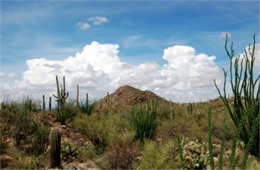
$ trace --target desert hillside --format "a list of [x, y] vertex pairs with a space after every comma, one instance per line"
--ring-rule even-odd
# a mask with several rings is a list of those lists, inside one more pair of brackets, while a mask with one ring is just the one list
[[[60, 168], [93, 169], [113, 169], [117, 168], [121, 169], [138, 168], [144, 169], [157, 168], [181, 168], [181, 161], [179, 158], [179, 149], [176, 137], [180, 136], [184, 151], [185, 161], [188, 167], [206, 168], [210, 165], [208, 159], [204, 159], [204, 156], [209, 156], [207, 141], [208, 137], [208, 109], [211, 108], [213, 125], [213, 153], [216, 164], [220, 153], [220, 145], [224, 129], [223, 122], [225, 121], [227, 125], [226, 143], [224, 153], [224, 158], [223, 166], [228, 167], [227, 159], [232, 145], [232, 139], [235, 133], [235, 127], [220, 98], [200, 103], [178, 104], [170, 102], [155, 94], [149, 91], [142, 91], [127, 85], [119, 88], [113, 93], [96, 102], [84, 103], [77, 105], [76, 101], [71, 100], [67, 102], [63, 111], [51, 110], [39, 110], [41, 103], [26, 98], [22, 101], [8, 101], [1, 103], [1, 153], [0, 157], [2, 169], [33, 168], [50, 168], [52, 159], [50, 155], [52, 148], [52, 142], [50, 136], [53, 130], [57, 129], [61, 136], [61, 141], [60, 146], [61, 150], [60, 157], [61, 161]], [[138, 136], [136, 135], [141, 132], [136, 131], [138, 127], [136, 123], [142, 119], [146, 120], [144, 113], [149, 115], [147, 124], [144, 121], [142, 126], [155, 127], [149, 130], [150, 135]], [[254, 157], [250, 156], [248, 167], [259, 167], [259, 165]], [[237, 149], [237, 154], [244, 155], [244, 150], [243, 145], [239, 145]], [[239, 161], [237, 166], [241, 166], [242, 162]], [[146, 112], [147, 107], [150, 111]], [[154, 103], [149, 101], [158, 101]], [[155, 115], [154, 119], [150, 119]]]

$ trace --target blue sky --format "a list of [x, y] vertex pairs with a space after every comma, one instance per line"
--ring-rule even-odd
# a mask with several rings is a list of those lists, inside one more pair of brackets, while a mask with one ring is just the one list
[[[199, 53], [204, 53], [210, 56], [216, 56], [215, 62], [221, 68], [227, 60], [223, 46], [226, 39], [220, 36], [223, 32], [229, 32], [231, 35], [231, 40], [235, 42], [235, 48], [237, 52], [242, 52], [249, 42], [252, 42], [252, 37], [255, 33], [259, 38], [259, 1], [87, 1], [21, 1], [1, 1], [1, 72], [6, 73], [14, 72], [17, 76], [14, 80], [7, 77], [1, 77], [1, 83], [9, 83], [15, 80], [21, 80], [23, 73], [27, 68], [26, 61], [31, 59], [44, 57], [49, 60], [62, 60], [70, 56], [75, 56], [76, 52], [81, 52], [83, 47], [93, 41], [97, 41], [101, 43], [118, 44], [120, 60], [134, 64], [138, 64], [146, 62], [155, 62], [161, 65], [167, 63], [162, 57], [166, 48], [176, 45], [184, 45], [193, 47]], [[108, 21], [97, 25], [87, 19], [98, 16], [103, 17]], [[86, 23], [90, 24], [90, 28], [83, 30], [80, 28], [79, 23]]]

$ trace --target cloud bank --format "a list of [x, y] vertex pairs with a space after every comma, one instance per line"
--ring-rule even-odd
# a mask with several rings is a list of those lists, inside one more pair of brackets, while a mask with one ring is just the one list
[[215, 62], [216, 57], [205, 54], [198, 54], [195, 49], [189, 46], [183, 46], [177, 45], [165, 49], [162, 57], [167, 63], [162, 65], [152, 62], [135, 65], [128, 62], [121, 61], [119, 55], [119, 45], [115, 44], [104, 44], [94, 41], [90, 44], [85, 46], [82, 51], [75, 54], [75, 56], [71, 56], [63, 60], [49, 60], [45, 58], [37, 58], [25, 61], [28, 68], [23, 74], [22, 80], [16, 80], [14, 84], [4, 84], [0, 86], [1, 94], [2, 99], [8, 96], [11, 98], [20, 97], [24, 94], [28, 94], [35, 98], [39, 98], [44, 94], [48, 96], [56, 92], [55, 75], [59, 76], [60, 82], [63, 75], [66, 76], [66, 85], [71, 97], [75, 96], [76, 85], [79, 84], [81, 97], [84, 97], [87, 91], [91, 97], [98, 99], [106, 95], [106, 91], [112, 92], [122, 85], [130, 85], [143, 90], [150, 90], [161, 96], [176, 102], [189, 102], [206, 100], [217, 96], [213, 81], [215, 79], [222, 80], [222, 72]]
[[11, 78], [16, 78], [16, 74], [14, 73], [8, 73], [0, 72], [0, 78], [8, 78], [13, 79]]

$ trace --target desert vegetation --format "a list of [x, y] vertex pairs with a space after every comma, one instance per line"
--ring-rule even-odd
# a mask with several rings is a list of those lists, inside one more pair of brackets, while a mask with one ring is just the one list
[[[260, 169], [259, 158], [259, 142], [260, 76], [254, 74], [255, 46], [255, 37], [252, 45], [244, 51], [244, 57], [235, 57], [233, 45], [228, 50], [228, 37], [226, 37], [225, 49], [230, 61], [230, 68], [228, 72], [224, 70], [224, 85], [222, 91], [215, 81], [216, 89], [221, 97], [206, 102], [179, 104], [166, 100], [149, 91], [142, 91], [129, 86], [123, 86], [111, 94], [107, 94], [103, 99], [96, 101], [89, 98], [87, 93], [83, 102], [79, 100], [80, 85], [77, 85], [77, 99], [70, 98], [66, 88], [66, 80], [64, 76], [60, 85], [58, 76], [56, 76], [57, 93], [53, 95], [56, 102], [56, 108], [52, 109], [50, 96], [43, 95], [42, 102], [26, 97], [19, 101], [2, 100], [0, 113], [1, 119], [0, 155], [1, 169], [29, 169], [52, 168], [72, 169], [76, 168], [109, 169], [235, 169]], [[227, 98], [227, 85], [231, 85], [233, 97]], [[49, 97], [49, 109], [44, 105]]]

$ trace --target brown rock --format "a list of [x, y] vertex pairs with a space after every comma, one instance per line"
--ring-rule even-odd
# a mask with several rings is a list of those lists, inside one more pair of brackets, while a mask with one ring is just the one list
[[6, 155], [0, 155], [0, 164], [1, 170], [3, 168], [7, 168], [11, 163], [12, 162], [12, 158], [10, 156]]

